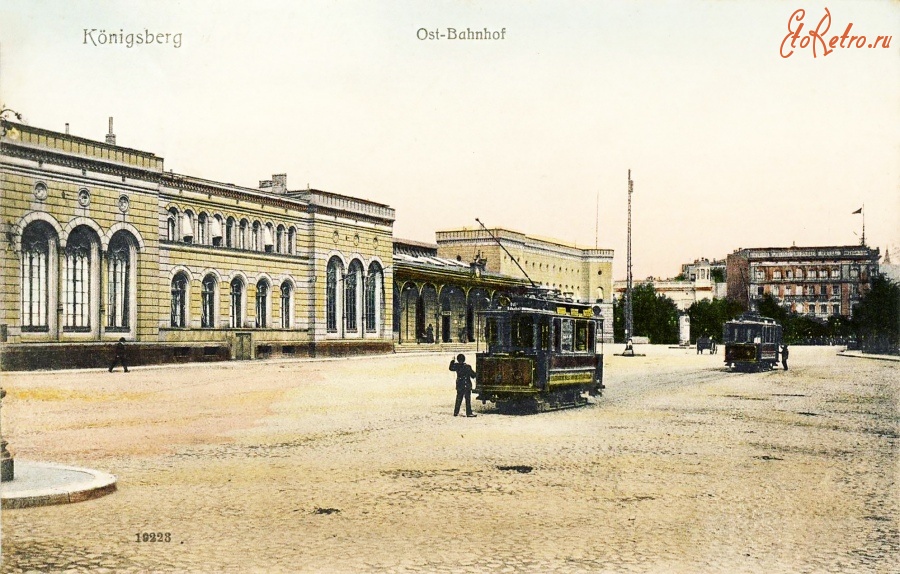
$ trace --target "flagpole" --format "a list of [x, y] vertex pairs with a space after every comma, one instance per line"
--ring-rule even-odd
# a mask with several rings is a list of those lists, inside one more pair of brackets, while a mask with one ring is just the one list
[[862, 230], [861, 243], [864, 247], [866, 245], [865, 236], [865, 218], [864, 205], [863, 203], [861, 215], [862, 213]]

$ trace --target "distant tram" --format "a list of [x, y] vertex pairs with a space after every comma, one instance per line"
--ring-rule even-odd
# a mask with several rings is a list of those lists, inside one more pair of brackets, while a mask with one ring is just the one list
[[723, 336], [725, 347], [725, 362], [729, 367], [733, 367], [737, 370], [766, 370], [774, 368], [779, 359], [779, 352], [782, 341], [782, 326], [773, 319], [755, 314], [746, 314], [735, 320], [729, 321], [724, 325]]
[[599, 306], [575, 303], [552, 291], [533, 289], [521, 295], [502, 297], [488, 309], [478, 314], [483, 326], [487, 349], [476, 354], [476, 398], [484, 402], [493, 401], [501, 412], [538, 412], [587, 404], [585, 395], [600, 396], [603, 388], [603, 321]]

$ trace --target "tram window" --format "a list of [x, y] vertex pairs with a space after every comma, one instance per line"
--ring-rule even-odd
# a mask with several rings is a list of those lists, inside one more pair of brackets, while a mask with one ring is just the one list
[[587, 350], [588, 330], [588, 321], [579, 320], [575, 322], [575, 351], [579, 352], [583, 352]]
[[534, 322], [532, 316], [527, 315], [513, 318], [511, 322], [511, 346], [520, 349], [532, 349], [534, 345]]
[[550, 330], [549, 319], [543, 318], [540, 323], [540, 348], [543, 350], [550, 350]]
[[490, 350], [499, 344], [499, 332], [496, 318], [492, 317], [487, 317], [485, 324], [485, 338]]
[[562, 341], [561, 350], [563, 352], [571, 352], [573, 347], [573, 320], [569, 319], [564, 319], [561, 323], [561, 337]]
[[553, 348], [556, 352], [560, 352], [562, 349], [561, 324], [561, 320], [557, 318], [553, 320], [554, 330], [554, 344]]
[[588, 337], [587, 350], [593, 353], [595, 350], [596, 345], [595, 342], [595, 329], [596, 323], [593, 321], [588, 321]]

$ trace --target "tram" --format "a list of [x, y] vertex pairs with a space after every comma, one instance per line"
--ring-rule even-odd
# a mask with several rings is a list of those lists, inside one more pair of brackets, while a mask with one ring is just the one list
[[538, 412], [578, 406], [588, 403], [585, 395], [600, 396], [603, 388], [603, 319], [598, 306], [576, 303], [554, 291], [533, 288], [521, 294], [500, 297], [497, 302], [478, 314], [488, 348], [476, 354], [476, 400], [495, 402], [500, 412]]
[[779, 352], [782, 341], [782, 326], [773, 319], [755, 314], [744, 314], [739, 318], [725, 323], [723, 331], [723, 339], [725, 346], [725, 364], [738, 370], [766, 370], [774, 368], [779, 359]]

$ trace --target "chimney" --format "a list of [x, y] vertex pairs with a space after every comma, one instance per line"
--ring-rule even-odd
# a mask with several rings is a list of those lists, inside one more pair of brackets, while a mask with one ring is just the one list
[[272, 192], [278, 194], [283, 194], [287, 192], [286, 185], [286, 172], [281, 174], [273, 174], [272, 179]]
[[106, 136], [105, 140], [107, 144], [116, 145], [116, 137], [113, 131], [113, 117], [109, 117], [109, 132]]
[[67, 121], [65, 124], [65, 134], [68, 135], [70, 134], [69, 125], [69, 124]]

